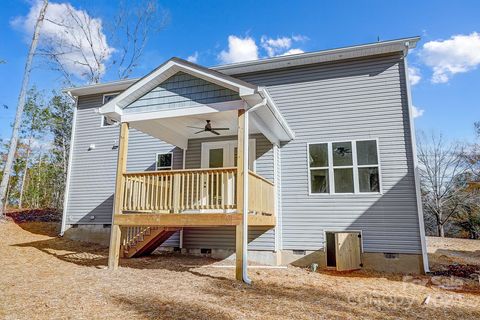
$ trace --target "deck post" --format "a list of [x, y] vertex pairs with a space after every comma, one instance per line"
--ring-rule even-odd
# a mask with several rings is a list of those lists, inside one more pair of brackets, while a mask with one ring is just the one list
[[127, 157], [128, 149], [128, 145], [129, 123], [121, 123], [120, 126], [119, 143], [117, 164], [116, 183], [115, 188], [113, 212], [112, 219], [110, 243], [109, 249], [108, 268], [114, 270], [118, 268], [119, 257], [120, 253], [121, 231], [120, 226], [115, 223], [115, 215], [122, 213], [124, 186], [124, 175], [126, 172]]
[[[236, 188], [237, 196], [237, 213], [243, 213], [244, 203], [244, 184], [247, 183], [248, 173], [248, 168], [244, 168], [244, 147], [246, 116], [244, 109], [238, 109], [238, 128], [237, 132], [238, 136], [237, 157], [237, 184]], [[242, 222], [236, 226], [236, 280], [243, 281], [243, 259], [244, 243], [243, 239], [244, 237], [243, 218]]]

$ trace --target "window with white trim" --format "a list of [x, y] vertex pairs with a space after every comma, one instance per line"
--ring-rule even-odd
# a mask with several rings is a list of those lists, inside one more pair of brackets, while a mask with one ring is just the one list
[[371, 193], [380, 193], [380, 171], [378, 157], [378, 151], [377, 140], [360, 140], [358, 141], [348, 141], [308, 144], [308, 151], [309, 189], [311, 194]]
[[[112, 119], [109, 118], [103, 115], [102, 114], [101, 127], [105, 127], [114, 125], [118, 125], [118, 123], [116, 120]], [[117, 93], [114, 93], [110, 94], [104, 94], [103, 97], [103, 105], [107, 103], [113, 99], [119, 94]]]
[[169, 152], [171, 153], [157, 153], [156, 156], [156, 170], [172, 170], [173, 166], [173, 153]]

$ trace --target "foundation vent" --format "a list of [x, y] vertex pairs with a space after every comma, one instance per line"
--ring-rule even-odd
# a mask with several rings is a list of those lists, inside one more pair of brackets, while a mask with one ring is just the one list
[[399, 253], [384, 253], [384, 257], [385, 259], [394, 260], [398, 260], [399, 258]]
[[296, 255], [306, 255], [306, 251], [304, 250], [293, 250], [293, 254]]

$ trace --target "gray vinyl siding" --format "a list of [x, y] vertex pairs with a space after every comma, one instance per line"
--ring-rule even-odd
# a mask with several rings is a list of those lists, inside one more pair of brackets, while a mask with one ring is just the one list
[[[379, 252], [421, 253], [421, 247], [414, 179], [411, 138], [405, 78], [401, 55], [389, 55], [327, 63], [238, 75], [240, 79], [266, 87], [296, 136], [294, 140], [281, 146], [278, 151], [279, 164], [276, 178], [279, 183], [279, 212], [280, 247], [284, 249], [317, 250], [324, 247], [324, 230], [361, 230], [364, 252]], [[79, 97], [76, 134], [72, 160], [70, 194], [67, 213], [67, 223], [111, 223], [111, 218], [117, 151], [111, 148], [118, 138], [118, 127], [100, 128], [100, 116], [92, 111], [101, 105], [101, 95]], [[308, 195], [307, 143], [349, 140], [378, 138], [383, 195]], [[154, 168], [155, 152], [174, 152], [174, 167], [182, 167], [182, 151], [142, 133], [131, 130], [128, 159], [128, 171], [140, 171]], [[190, 228], [184, 230], [184, 248], [234, 248], [234, 228]], [[264, 137], [255, 135], [257, 159], [256, 172], [269, 179], [274, 180], [272, 145]], [[250, 227], [250, 248], [258, 250], [274, 250], [274, 231]], [[186, 157], [186, 168], [200, 168], [201, 142], [220, 138], [190, 140]], [[156, 109], [176, 107], [152, 97]], [[92, 142], [97, 146], [94, 150], [86, 151]], [[138, 109], [146, 106], [137, 104]], [[225, 99], [238, 99], [232, 96]], [[188, 103], [183, 107], [194, 106]]]
[[[413, 168], [412, 150], [404, 67], [401, 55], [373, 57], [366, 59], [320, 64], [288, 69], [240, 75], [240, 79], [266, 87], [296, 136], [295, 140], [281, 146], [281, 195], [282, 245], [284, 249], [297, 249], [316, 250], [324, 247], [324, 230], [362, 230], [364, 251], [369, 252], [421, 253], [421, 247]], [[307, 143], [379, 138], [379, 148], [383, 194], [379, 195], [308, 195]]]
[[229, 89], [224, 88], [220, 86], [182, 72], [179, 72], [174, 75], [162, 83], [157, 87], [129, 105], [124, 109], [126, 113], [133, 113], [151, 111], [159, 111], [176, 109], [197, 107], [202, 105], [229, 101], [240, 100], [238, 93]]

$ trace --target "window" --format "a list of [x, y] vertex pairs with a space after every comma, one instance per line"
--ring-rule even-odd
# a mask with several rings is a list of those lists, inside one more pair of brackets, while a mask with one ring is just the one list
[[308, 145], [309, 188], [311, 194], [326, 194], [333, 193], [337, 194], [346, 193], [380, 193], [380, 173], [378, 159], [378, 155], [377, 140], [363, 140], [361, 141], [348, 141], [313, 144]]
[[158, 153], [156, 156], [156, 170], [172, 170], [173, 164], [173, 153]]
[[[116, 120], [110, 119], [103, 115], [102, 114], [101, 127], [105, 127], [113, 125], [117, 125], [118, 123]], [[107, 94], [103, 95], [103, 104], [106, 104], [118, 95], [118, 93], [113, 93], [111, 94]]]

